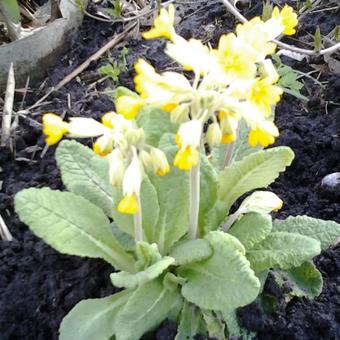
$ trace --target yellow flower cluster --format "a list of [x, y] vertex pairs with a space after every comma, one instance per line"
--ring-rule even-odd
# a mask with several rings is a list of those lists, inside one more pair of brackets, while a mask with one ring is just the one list
[[199, 163], [199, 150], [205, 123], [210, 122], [204, 140], [212, 147], [222, 143], [231, 143], [235, 141], [240, 120], [244, 119], [249, 128], [248, 143], [254, 147], [259, 144], [264, 147], [272, 144], [279, 133], [272, 119], [273, 109], [281, 98], [282, 90], [277, 84], [279, 77], [271, 61], [267, 56], [275, 53], [276, 45], [271, 41], [281, 34], [294, 34], [297, 23], [297, 16], [289, 6], [284, 6], [282, 10], [275, 6], [271, 18], [265, 22], [258, 17], [237, 26], [236, 32], [222, 35], [216, 49], [203, 45], [199, 40], [191, 39], [187, 41], [176, 33], [174, 28], [175, 12], [171, 4], [168, 9], [162, 9], [152, 28], [142, 36], [147, 39], [164, 37], [170, 40], [166, 47], [166, 53], [188, 71], [193, 71], [195, 78], [192, 84], [180, 73], [170, 72], [158, 74], [153, 67], [144, 60], [138, 60], [135, 66], [136, 74], [134, 81], [139, 96], [134, 97], [124, 96], [118, 99], [116, 105], [117, 111], [127, 119], [135, 118], [141, 108], [146, 105], [152, 105], [169, 112], [172, 120], [181, 124], [177, 137], [178, 152], [174, 160], [174, 165], [184, 170], [188, 170]]
[[46, 144], [53, 145], [60, 141], [66, 133], [68, 137], [79, 138], [97, 137], [93, 145], [93, 149], [95, 153], [101, 156], [107, 156], [109, 161], [109, 175], [110, 181], [113, 186], [122, 187], [123, 193], [123, 197], [118, 206], [118, 212], [129, 214], [134, 214], [138, 212], [140, 208], [139, 204], [140, 190], [144, 172], [146, 170], [152, 171], [156, 176], [164, 176], [171, 170], [164, 152], [145, 143], [143, 131], [133, 126], [132, 121], [126, 119], [121, 115], [114, 112], [108, 112], [102, 118], [102, 122], [100, 123], [92, 119], [84, 118], [71, 118], [69, 122], [63, 121], [62, 118], [52, 113], [46, 113], [43, 117], [43, 131], [46, 136]]

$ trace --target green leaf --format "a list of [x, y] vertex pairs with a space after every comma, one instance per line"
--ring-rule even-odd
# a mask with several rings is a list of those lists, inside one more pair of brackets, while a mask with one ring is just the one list
[[301, 265], [304, 261], [308, 261], [321, 252], [320, 242], [310, 237], [304, 236], [297, 234], [285, 232], [273, 232], [265, 238], [266, 239], [259, 243], [258, 243], [251, 249], [247, 253], [247, 257], [251, 263], [252, 267], [255, 271], [262, 271], [269, 268], [274, 268], [287, 269]]
[[63, 182], [67, 189], [72, 192], [85, 198], [102, 209], [108, 216], [112, 217], [114, 210], [114, 196], [116, 191], [111, 185], [109, 181], [109, 167], [107, 159], [98, 156], [89, 148], [75, 141], [64, 140], [59, 145], [56, 152], [56, 158], [57, 164], [61, 172]]
[[158, 249], [157, 244], [150, 244], [146, 242], [142, 241], [138, 241], [136, 247], [136, 255], [137, 259], [136, 266], [138, 271], [141, 271], [160, 260], [161, 260], [162, 257]]
[[110, 276], [111, 281], [114, 286], [119, 287], [131, 288], [135, 288], [144, 284], [156, 278], [162, 274], [169, 266], [173, 264], [175, 260], [171, 257], [166, 256], [146, 269], [135, 274], [123, 271], [118, 273], [112, 273]]
[[182, 312], [181, 312], [179, 324], [175, 340], [192, 340], [196, 339], [196, 335], [206, 335], [206, 329], [202, 314], [198, 307], [186, 301], [183, 306]]
[[312, 299], [320, 295], [322, 288], [323, 282], [321, 274], [315, 266], [312, 261], [308, 261], [297, 267], [291, 268], [286, 271], [274, 271], [273, 273], [275, 278], [279, 285], [281, 285], [289, 283], [289, 287], [292, 289], [289, 294], [292, 296], [303, 297], [307, 297]]
[[[155, 232], [152, 240], [157, 243], [159, 249], [162, 254], [167, 254], [172, 245], [182, 237], [187, 232], [188, 228], [189, 218], [188, 214], [189, 208], [189, 182], [188, 173], [171, 166], [170, 173], [163, 177], [155, 176], [150, 175], [150, 179], [157, 192], [160, 209], [159, 219], [157, 226], [154, 230]], [[166, 153], [169, 163], [172, 164], [177, 148], [173, 143], [173, 134], [165, 134], [160, 141], [160, 145], [163, 151]]]
[[64, 318], [60, 326], [59, 333], [59, 340], [106, 340], [111, 338], [115, 334], [114, 322], [113, 322], [119, 309], [126, 303], [131, 293], [128, 291], [123, 291], [116, 294], [103, 298], [82, 300], [78, 303]]
[[21, 220], [28, 225], [33, 232], [51, 246], [60, 252], [72, 255], [84, 256], [104, 259], [118, 269], [134, 272], [134, 262], [132, 257], [126, 253], [116, 240], [110, 230], [110, 222], [101, 210], [93, 204], [82, 197], [69, 192], [65, 192], [55, 191], [48, 188], [39, 189], [31, 188], [22, 191], [17, 194], [15, 198], [15, 208]]
[[136, 92], [132, 91], [129, 89], [123, 86], [116, 87], [115, 96], [116, 101], [119, 97], [123, 96], [138, 97], [138, 94]]
[[249, 191], [255, 189], [265, 187], [272, 183], [285, 168], [290, 165], [293, 159], [294, 155], [291, 149], [287, 147], [275, 147], [275, 148], [263, 150], [249, 155], [245, 157], [240, 161], [235, 162], [224, 170], [220, 172], [218, 181], [219, 186], [218, 191], [219, 199], [224, 201], [226, 204], [226, 210], [228, 211], [237, 198]]
[[112, 224], [111, 222], [111, 229], [114, 236], [125, 251], [130, 252], [134, 251], [135, 249], [135, 242], [134, 238], [130, 235], [119, 229], [117, 225], [113, 222]]
[[225, 334], [225, 325], [222, 321], [221, 314], [220, 312], [215, 312], [207, 310], [202, 310], [204, 320], [206, 324], [209, 336], [209, 337], [213, 338], [217, 340], [224, 340], [226, 339]]
[[186, 240], [177, 242], [171, 249], [169, 255], [170, 256], [175, 259], [175, 265], [183, 265], [188, 264], [193, 262], [197, 262], [207, 258], [212, 255], [213, 251], [208, 241], [204, 239], [197, 239], [195, 240]]
[[[154, 235], [157, 231], [157, 222], [159, 217], [160, 209], [158, 201], [157, 193], [153, 185], [148, 177], [144, 177], [141, 187], [141, 193], [140, 191], [141, 199], [142, 223], [143, 230], [145, 236], [149, 243], [155, 242]], [[134, 226], [133, 215], [120, 213], [117, 209], [119, 203], [123, 196], [121, 190], [116, 190], [114, 197], [114, 204], [113, 217], [118, 227], [126, 233], [134, 236]]]
[[166, 112], [154, 107], [145, 107], [141, 109], [141, 110], [136, 119], [138, 126], [144, 129], [146, 137], [146, 143], [151, 144], [149, 145], [157, 146], [162, 136], [166, 133], [176, 133], [177, 129], [178, 129], [178, 125], [171, 122], [169, 113]]
[[225, 204], [223, 201], [217, 200], [212, 208], [206, 214], [204, 220], [204, 235], [208, 234], [211, 231], [218, 229], [219, 227], [226, 218], [227, 217], [227, 213], [225, 208]]
[[0, 12], [7, 18], [14, 23], [19, 23], [20, 21], [20, 10], [18, 5], [17, 0], [0, 0]]
[[[189, 301], [195, 304], [201, 308], [222, 311], [228, 308], [236, 308], [250, 303], [257, 297], [260, 286], [260, 282], [252, 270], [248, 261], [245, 256], [245, 250], [241, 243], [234, 237], [219, 231], [212, 231], [205, 238], [210, 244], [214, 251], [213, 255], [209, 258], [200, 262], [184, 266], [179, 268], [179, 274], [188, 280], [182, 287], [182, 295]], [[214, 293], [212, 295], [206, 290], [209, 286], [209, 291]]]
[[278, 231], [283, 231], [296, 233], [307, 236], [311, 237], [320, 241], [321, 247], [323, 250], [336, 243], [340, 236], [340, 224], [333, 221], [327, 221], [306, 216], [297, 216], [295, 217], [291, 216], [284, 220], [274, 220], [273, 226], [273, 230]]
[[263, 240], [270, 234], [272, 227], [272, 220], [270, 215], [267, 214], [253, 213], [254, 212], [243, 215], [239, 220], [234, 223], [229, 231], [229, 233], [235, 237], [243, 244], [246, 249], [250, 249], [257, 243]]
[[141, 286], [134, 291], [126, 304], [119, 312], [114, 321], [115, 333], [117, 340], [139, 340], [144, 333], [153, 329], [159, 325], [167, 316], [172, 307], [178, 303], [178, 299], [181, 299], [180, 295], [176, 292], [168, 290], [163, 286], [160, 279], [156, 279]]

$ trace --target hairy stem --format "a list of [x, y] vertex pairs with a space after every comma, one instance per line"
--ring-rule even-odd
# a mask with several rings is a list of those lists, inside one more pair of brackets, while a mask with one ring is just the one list
[[143, 237], [142, 220], [142, 210], [140, 197], [138, 194], [137, 199], [139, 210], [134, 215], [134, 234], [135, 242], [143, 241]]
[[188, 235], [190, 239], [194, 239], [197, 237], [198, 221], [199, 210], [200, 194], [200, 161], [198, 164], [190, 169], [190, 205], [189, 226]]
[[227, 144], [226, 149], [225, 156], [224, 158], [222, 170], [227, 166], [229, 165], [232, 159], [234, 149], [235, 145], [235, 142], [231, 142], [233, 143]]

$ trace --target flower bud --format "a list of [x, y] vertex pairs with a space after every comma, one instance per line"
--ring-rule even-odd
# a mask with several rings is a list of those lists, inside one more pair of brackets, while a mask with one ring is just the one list
[[154, 172], [157, 176], [163, 176], [167, 174], [170, 170], [170, 166], [169, 166], [165, 153], [159, 149], [156, 148], [152, 148], [150, 154]]
[[146, 151], [145, 150], [141, 150], [139, 153], [139, 158], [143, 165], [147, 170], [153, 170], [153, 162], [152, 162], [150, 154]]
[[113, 148], [113, 136], [110, 134], [105, 134], [103, 135], [97, 139], [93, 146], [93, 151], [100, 156], [105, 156], [111, 152]]
[[189, 120], [189, 105], [187, 104], [181, 104], [171, 111], [170, 116], [172, 122], [174, 123], [178, 123], [180, 124], [185, 122]]
[[116, 150], [113, 150], [109, 158], [109, 176], [110, 182], [112, 186], [121, 186], [125, 170], [125, 166], [123, 156], [120, 150], [118, 149], [114, 149]]
[[222, 137], [222, 133], [218, 123], [216, 122], [211, 124], [210, 124], [207, 130], [206, 137], [206, 141], [210, 147], [213, 147], [219, 145], [221, 142]]

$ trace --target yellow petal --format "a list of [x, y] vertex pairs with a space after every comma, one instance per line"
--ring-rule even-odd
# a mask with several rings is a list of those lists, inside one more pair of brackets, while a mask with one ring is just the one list
[[199, 159], [199, 154], [198, 150], [194, 149], [193, 149], [189, 146], [188, 146], [184, 149], [180, 149], [177, 153], [174, 160], [174, 165], [180, 169], [183, 170], [189, 170], [198, 163]]
[[68, 133], [68, 123], [64, 122], [61, 117], [52, 113], [45, 113], [42, 119], [43, 123], [43, 132], [47, 137], [45, 140], [47, 144], [51, 145], [55, 144], [61, 140], [64, 134]]
[[284, 28], [282, 32], [287, 35], [293, 35], [296, 31], [295, 27], [297, 26], [298, 22], [297, 14], [296, 14], [290, 6], [287, 5], [286, 4], [280, 12], [279, 7], [275, 6], [272, 12], [272, 17], [276, 19], [280, 19], [282, 24]]
[[125, 117], [125, 118], [130, 120], [135, 118], [138, 114], [140, 109], [143, 107], [144, 103], [140, 98], [133, 97], [127, 96], [122, 96], [117, 99], [116, 103], [116, 107], [117, 113], [118, 113]]
[[134, 214], [138, 212], [139, 211], [139, 207], [137, 199], [134, 193], [130, 195], [127, 195], [123, 197], [123, 198], [119, 203], [117, 208], [119, 212], [126, 214]]

